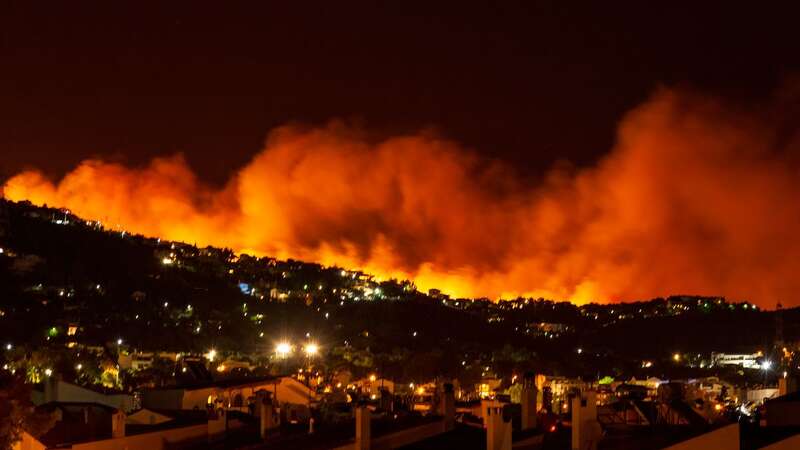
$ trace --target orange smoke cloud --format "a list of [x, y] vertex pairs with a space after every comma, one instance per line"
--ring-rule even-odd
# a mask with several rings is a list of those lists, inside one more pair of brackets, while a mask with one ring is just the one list
[[482, 158], [450, 141], [428, 134], [394, 137], [375, 143], [356, 130], [335, 122], [321, 129], [285, 127], [272, 131], [263, 150], [221, 189], [213, 189], [196, 178], [181, 156], [155, 159], [143, 169], [87, 159], [55, 185], [36, 170], [18, 174], [4, 185], [7, 198], [70, 208], [76, 214], [147, 235], [365, 269], [379, 275], [411, 278], [422, 288], [437, 287], [458, 296], [539, 296], [583, 302], [643, 299], [679, 293], [747, 298], [770, 308], [778, 301], [795, 305], [794, 294], [800, 291], [800, 209], [798, 179], [797, 140], [781, 138], [774, 126], [713, 101], [664, 89], [621, 121], [616, 147], [594, 167], [577, 171], [553, 170], [537, 188], [525, 187], [508, 166]]

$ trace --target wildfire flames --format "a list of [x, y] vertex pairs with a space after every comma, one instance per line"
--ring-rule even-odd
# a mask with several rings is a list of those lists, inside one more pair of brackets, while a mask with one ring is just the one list
[[782, 132], [778, 124], [693, 94], [662, 90], [620, 122], [616, 147], [594, 167], [577, 170], [557, 166], [533, 188], [503, 163], [486, 160], [454, 143], [431, 134], [400, 136], [374, 142], [358, 130], [336, 122], [322, 128], [283, 127], [270, 133], [265, 148], [218, 190], [200, 181], [180, 155], [153, 160], [147, 167], [134, 168], [98, 160], [86, 160], [55, 185], [36, 170], [19, 173], [7, 182], [4, 194], [10, 199], [69, 208], [76, 214], [139, 233], [204, 245], [225, 246], [247, 252], [362, 268], [383, 277], [411, 278], [423, 289], [437, 287], [456, 296], [510, 297], [519, 295], [587, 302], [643, 299], [672, 294], [724, 295], [773, 307], [778, 300], [791, 305], [800, 289], [800, 203], [798, 138]]

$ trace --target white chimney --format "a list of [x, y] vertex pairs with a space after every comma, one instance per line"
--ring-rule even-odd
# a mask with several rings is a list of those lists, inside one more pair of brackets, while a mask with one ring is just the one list
[[115, 410], [112, 414], [111, 418], [112, 422], [112, 438], [118, 438], [125, 437], [126, 433], [126, 415], [124, 411], [120, 410]]
[[585, 393], [572, 399], [572, 450], [596, 450], [598, 442], [602, 434], [602, 430], [597, 419], [596, 391], [586, 391]]
[[526, 375], [523, 379], [522, 383], [521, 400], [521, 429], [525, 430], [537, 427], [537, 398], [538, 390], [535, 383], [535, 377]]
[[484, 418], [484, 425], [486, 429], [487, 450], [512, 450], [512, 425], [510, 416], [507, 421], [503, 414], [503, 404], [499, 402], [494, 401], [492, 402], [482, 402], [481, 406], [483, 410], [482, 414]]
[[358, 406], [355, 411], [356, 415], [356, 425], [355, 450], [370, 450], [371, 443], [370, 416], [370, 410], [365, 406]]

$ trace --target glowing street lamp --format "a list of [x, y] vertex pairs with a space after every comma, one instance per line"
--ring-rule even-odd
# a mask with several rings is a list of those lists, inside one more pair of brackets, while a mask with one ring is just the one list
[[216, 350], [215, 349], [211, 349], [205, 356], [209, 361], [213, 362], [217, 354]]
[[761, 365], [761, 369], [765, 371], [767, 371], [771, 368], [772, 364], [772, 361], [768, 360], [765, 360]]
[[318, 345], [314, 343], [309, 343], [304, 347], [304, 351], [306, 355], [310, 357], [314, 356], [318, 353], [319, 349]]
[[278, 355], [283, 358], [285, 358], [291, 351], [291, 345], [287, 342], [282, 342], [278, 344], [277, 343], [275, 350]]

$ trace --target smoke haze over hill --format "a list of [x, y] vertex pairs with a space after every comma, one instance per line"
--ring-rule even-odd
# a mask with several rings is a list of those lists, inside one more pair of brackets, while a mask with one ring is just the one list
[[773, 109], [752, 113], [693, 93], [663, 89], [626, 116], [619, 126], [616, 145], [594, 167], [573, 169], [557, 166], [533, 187], [500, 161], [488, 160], [450, 140], [426, 132], [375, 140], [359, 129], [337, 121], [319, 129], [288, 125], [270, 132], [265, 148], [228, 180], [221, 190], [196, 177], [181, 155], [154, 159], [144, 168], [88, 159], [55, 183], [36, 170], [19, 173], [5, 183], [6, 198], [68, 208], [76, 214], [138, 233], [268, 255], [362, 268], [379, 275], [411, 278], [422, 288], [436, 287], [457, 296], [540, 296], [579, 302], [632, 300], [672, 294], [722, 295], [771, 307], [778, 301], [797, 307], [796, 293], [800, 291], [800, 201], [798, 136]]

